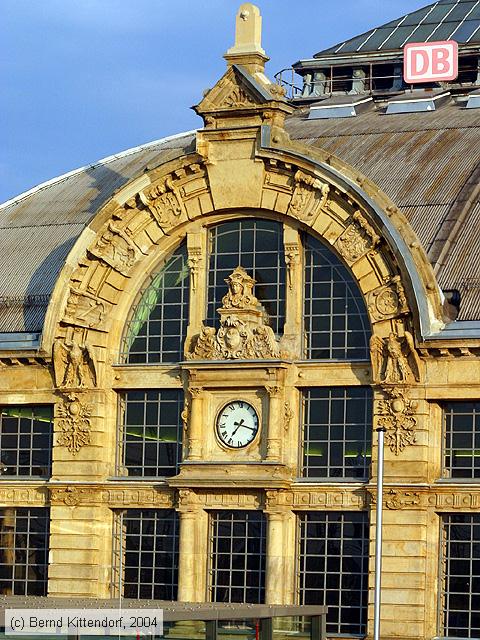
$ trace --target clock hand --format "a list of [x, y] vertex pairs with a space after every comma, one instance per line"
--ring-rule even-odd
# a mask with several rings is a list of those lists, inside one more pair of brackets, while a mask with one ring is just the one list
[[246, 426], [244, 425], [243, 425], [244, 419], [240, 419], [242, 420], [239, 422], [234, 422], [234, 425], [237, 427], [233, 432], [230, 437], [233, 437], [241, 426]]

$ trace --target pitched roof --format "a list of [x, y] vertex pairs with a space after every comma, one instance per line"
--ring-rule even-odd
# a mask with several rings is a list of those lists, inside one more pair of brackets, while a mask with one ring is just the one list
[[438, 0], [438, 1], [346, 41], [342, 42], [315, 54], [315, 58], [329, 54], [385, 51], [402, 49], [407, 43], [414, 42], [439, 41], [452, 39], [461, 44], [469, 44], [480, 43], [480, 0]]

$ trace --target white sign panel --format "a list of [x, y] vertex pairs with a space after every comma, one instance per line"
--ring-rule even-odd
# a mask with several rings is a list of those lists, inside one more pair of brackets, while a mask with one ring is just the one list
[[458, 75], [458, 45], [456, 41], [452, 40], [448, 41], [423, 43], [413, 43], [407, 44], [404, 48], [404, 81], [408, 84], [443, 81], [450, 81], [456, 79]]

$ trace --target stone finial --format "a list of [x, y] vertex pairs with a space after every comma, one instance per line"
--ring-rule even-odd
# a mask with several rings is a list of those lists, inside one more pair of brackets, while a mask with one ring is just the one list
[[244, 3], [239, 8], [236, 19], [235, 45], [228, 50], [226, 55], [233, 55], [258, 53], [265, 56], [265, 52], [261, 45], [261, 39], [262, 19], [259, 8], [250, 3]]

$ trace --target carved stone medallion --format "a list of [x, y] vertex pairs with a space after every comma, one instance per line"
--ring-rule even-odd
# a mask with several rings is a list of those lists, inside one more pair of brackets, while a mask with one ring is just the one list
[[353, 218], [352, 222], [341, 235], [336, 242], [335, 246], [344, 259], [349, 263], [354, 263], [369, 251], [375, 248], [380, 241], [380, 238], [368, 222], [359, 211], [353, 213]]
[[367, 304], [370, 318], [374, 322], [393, 318], [409, 313], [409, 308], [404, 289], [399, 276], [395, 276], [389, 283], [372, 291], [367, 294]]

